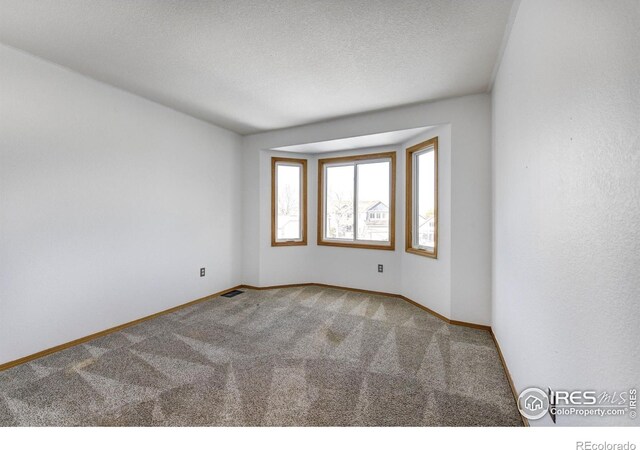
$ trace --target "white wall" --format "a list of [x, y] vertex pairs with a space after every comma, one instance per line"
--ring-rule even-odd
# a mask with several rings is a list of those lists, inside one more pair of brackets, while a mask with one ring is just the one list
[[[453, 301], [452, 294], [452, 228], [451, 217], [452, 203], [451, 188], [453, 152], [451, 142], [451, 125], [441, 125], [405, 143], [397, 157], [401, 167], [397, 193], [401, 208], [398, 213], [397, 231], [399, 238], [397, 251], [400, 256], [400, 293], [405, 296], [424, 305], [448, 318], [452, 318]], [[406, 169], [406, 148], [437, 136], [438, 138], [438, 258], [434, 259], [405, 252], [406, 235], [405, 231], [406, 201], [405, 179]], [[476, 302], [472, 300], [468, 306], [474, 309], [486, 307], [488, 302]], [[477, 315], [483, 322], [487, 323], [484, 315]]]
[[[494, 192], [493, 313], [492, 324], [518, 390], [531, 386], [573, 389], [603, 389], [611, 391], [638, 387], [640, 368], [640, 37], [640, 4], [637, 0], [608, 2], [589, 0], [524, 0], [520, 6], [493, 90], [493, 186]], [[558, 424], [638, 424], [626, 418], [584, 418], [559, 417]], [[548, 417], [531, 425], [550, 425]]]
[[[233, 286], [241, 283], [242, 157], [239, 136], [7, 47], [0, 46], [0, 364]], [[207, 268], [207, 277], [199, 278], [199, 267]]]
[[[260, 185], [259, 194], [260, 198], [258, 214], [253, 214], [251, 222], [253, 232], [259, 232], [260, 243], [267, 251], [272, 250], [267, 261], [264, 251], [260, 253], [264, 261], [257, 281], [252, 280], [250, 284], [255, 284], [259, 286], [310, 282], [307, 278], [309, 271], [314, 268], [313, 254], [308, 246], [271, 247], [271, 156], [280, 156], [307, 159], [307, 156], [293, 153], [275, 152], [258, 152], [260, 168], [259, 181]], [[307, 168], [308, 215], [307, 242], [315, 242], [316, 229], [315, 222], [317, 165], [312, 157], [308, 159]], [[257, 229], [257, 225], [264, 217], [268, 217], [268, 226]], [[268, 242], [268, 246], [264, 247], [264, 242]], [[249, 279], [245, 277], [245, 283]], [[284, 250], [279, 252], [274, 250]]]
[[[245, 282], [262, 286], [306, 282], [320, 282], [403, 294], [453, 319], [485, 324], [490, 322], [490, 247], [490, 184], [490, 98], [486, 93], [431, 103], [427, 103], [304, 126], [251, 135], [243, 138], [245, 170], [244, 217], [257, 216], [255, 221], [245, 221], [244, 235], [243, 274]], [[270, 244], [270, 210], [269, 159], [271, 154], [265, 149], [432, 125], [442, 125], [443, 141], [443, 163], [451, 167], [441, 166], [445, 187], [441, 193], [440, 204], [443, 208], [445, 223], [441, 258], [435, 261], [418, 256], [404, 254], [404, 149], [398, 154], [396, 252], [316, 246], [316, 166], [314, 157], [309, 157], [309, 243], [307, 247], [272, 248]], [[446, 219], [452, 224], [450, 234], [450, 257], [448, 257]], [[385, 273], [377, 274], [377, 263], [385, 264]]]

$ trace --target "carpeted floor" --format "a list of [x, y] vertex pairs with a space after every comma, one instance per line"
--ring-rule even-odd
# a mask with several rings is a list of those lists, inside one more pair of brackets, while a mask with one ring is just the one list
[[249, 290], [233, 299], [218, 297], [22, 365], [0, 373], [0, 426], [70, 425], [129, 426], [250, 426], [462, 426], [466, 425], [515, 426], [522, 425], [498, 355], [489, 332], [449, 325], [407, 302], [394, 298], [312, 286], [259, 291]]

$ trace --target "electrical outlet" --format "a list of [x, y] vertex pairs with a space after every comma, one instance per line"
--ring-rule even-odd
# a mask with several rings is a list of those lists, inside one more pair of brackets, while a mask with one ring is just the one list
[[200, 277], [204, 277], [205, 275], [205, 268], [200, 268]]
[[378, 264], [378, 271], [379, 273], [383, 273], [383, 266], [382, 264]]

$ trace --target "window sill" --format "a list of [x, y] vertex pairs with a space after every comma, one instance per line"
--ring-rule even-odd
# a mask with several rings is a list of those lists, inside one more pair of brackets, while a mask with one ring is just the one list
[[304, 241], [272, 241], [271, 246], [274, 247], [278, 247], [297, 246], [306, 246], [308, 242]]
[[381, 245], [365, 243], [349, 242], [322, 241], [321, 241], [317, 241], [317, 246], [329, 246], [351, 248], [355, 248], [394, 251], [395, 247], [394, 243]]
[[437, 253], [436, 251], [430, 252], [425, 250], [413, 248], [414, 247], [408, 247], [407, 249], [406, 247], [406, 252], [421, 256], [426, 257], [433, 259], [437, 259]]

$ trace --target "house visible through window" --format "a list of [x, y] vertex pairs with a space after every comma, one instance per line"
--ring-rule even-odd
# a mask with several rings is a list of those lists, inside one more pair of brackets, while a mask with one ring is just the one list
[[412, 253], [435, 258], [437, 254], [438, 220], [437, 209], [437, 181], [438, 141], [436, 137], [407, 149], [407, 165], [406, 222], [407, 226], [406, 241], [406, 251]]
[[394, 212], [395, 178], [395, 152], [324, 159], [319, 160], [318, 244], [342, 246], [388, 249], [394, 249], [394, 234], [395, 216]]
[[272, 246], [299, 245], [306, 245], [306, 160], [287, 158], [274, 158], [272, 160]]

